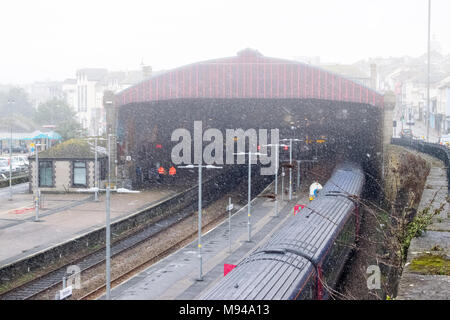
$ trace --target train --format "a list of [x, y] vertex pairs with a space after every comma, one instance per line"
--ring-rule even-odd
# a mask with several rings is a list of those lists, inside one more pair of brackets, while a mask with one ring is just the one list
[[330, 178], [314, 200], [309, 203], [299, 214], [289, 218], [283, 226], [265, 243], [256, 249], [230, 272], [210, 288], [200, 299], [204, 300], [305, 300], [314, 299], [321, 300], [330, 298], [353, 248], [359, 232], [360, 218], [359, 198], [362, 194], [365, 181], [364, 171], [358, 163], [346, 162], [336, 166]]

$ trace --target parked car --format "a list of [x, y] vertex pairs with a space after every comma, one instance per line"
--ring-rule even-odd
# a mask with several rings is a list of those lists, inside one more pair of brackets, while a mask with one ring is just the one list
[[400, 133], [400, 137], [403, 138], [408, 138], [412, 139], [413, 137], [412, 130], [410, 129], [403, 129]]
[[28, 149], [24, 146], [14, 146], [16, 147], [12, 147], [12, 152], [15, 153], [28, 153]]
[[0, 175], [3, 174], [9, 174], [9, 172], [10, 168], [7, 160], [1, 159], [0, 160]]
[[12, 162], [14, 166], [16, 166], [20, 168], [20, 171], [24, 172], [28, 171], [29, 163], [29, 162], [26, 156], [22, 156], [16, 155], [18, 156], [12, 156]]
[[[12, 172], [13, 173], [17, 173], [22, 171], [20, 167], [12, 161], [12, 166], [11, 164]], [[6, 161], [7, 173], [9, 173], [9, 169], [10, 167], [9, 162], [9, 158], [2, 157], [1, 159], [0, 157], [0, 161], [2, 161], [3, 165]]]
[[439, 138], [439, 144], [444, 145], [448, 147], [450, 147], [450, 134], [446, 134], [448, 135], [444, 135], [440, 137]]

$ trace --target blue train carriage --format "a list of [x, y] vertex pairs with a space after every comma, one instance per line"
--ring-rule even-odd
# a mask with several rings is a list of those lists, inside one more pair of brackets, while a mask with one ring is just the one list
[[355, 242], [359, 224], [359, 216], [357, 203], [353, 200], [361, 194], [364, 183], [364, 173], [358, 165], [347, 163], [337, 167], [332, 176], [318, 196], [307, 208], [303, 209], [301, 215], [297, 215], [291, 219], [265, 244], [256, 250], [208, 292], [202, 299], [233, 300], [265, 300], [326, 299], [330, 297], [330, 291], [335, 287], [347, 259]]

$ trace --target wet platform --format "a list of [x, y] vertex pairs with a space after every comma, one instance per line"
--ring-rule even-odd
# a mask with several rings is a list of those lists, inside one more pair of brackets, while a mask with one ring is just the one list
[[[80, 194], [43, 194], [43, 207], [40, 211], [38, 223], [35, 219], [35, 211], [33, 205], [33, 196], [28, 193], [22, 192], [13, 195], [13, 201], [8, 201], [6, 197], [0, 198], [0, 268], [58, 245], [105, 226], [106, 214], [105, 194], [100, 194], [98, 202], [93, 201], [93, 195], [84, 193]], [[162, 188], [157, 190], [150, 190], [135, 194], [111, 194], [111, 222], [121, 219], [165, 198], [169, 198], [175, 191]]]
[[274, 201], [266, 198], [255, 198], [252, 203], [251, 218], [251, 241], [248, 243], [247, 205], [231, 216], [231, 251], [228, 243], [230, 238], [228, 219], [202, 236], [202, 275], [202, 281], [198, 281], [199, 277], [199, 262], [197, 244], [197, 240], [155, 264], [111, 290], [111, 299], [122, 300], [132, 299], [137, 300], [172, 300], [177, 299], [194, 300], [198, 299], [212, 286], [224, 276], [224, 264], [237, 264], [255, 249], [264, 243], [284, 224], [293, 216], [293, 209], [295, 204], [307, 204], [309, 196], [305, 193], [294, 197], [291, 201], [279, 201], [279, 216], [275, 217]]

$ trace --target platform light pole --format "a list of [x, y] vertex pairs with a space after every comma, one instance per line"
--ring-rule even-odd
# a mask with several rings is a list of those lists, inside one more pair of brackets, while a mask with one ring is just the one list
[[33, 143], [32, 145], [35, 149], [35, 160], [36, 164], [35, 171], [35, 194], [36, 192], [35, 201], [35, 222], [39, 222], [39, 210], [40, 200], [39, 181], [39, 167], [38, 150], [38, 146], [40, 146], [43, 144]]
[[275, 193], [274, 191], [275, 197], [275, 216], [278, 217], [278, 197], [277, 199], [278, 193], [278, 181], [279, 161], [279, 147], [285, 147], [288, 145], [282, 144], [268, 144], [263, 146], [267, 147], [270, 146], [270, 147], [275, 146], [275, 187]]
[[318, 162], [318, 160], [296, 160], [297, 162], [297, 190], [301, 189], [300, 188], [300, 177], [301, 163], [304, 162]]
[[251, 214], [251, 156], [254, 155], [258, 156], [263, 155], [268, 155], [263, 153], [255, 152], [237, 152], [239, 153], [234, 153], [234, 155], [248, 155], [248, 206], [247, 204], [248, 210], [248, 219], [247, 223], [248, 229], [248, 242], [251, 242], [251, 218], [250, 220]]
[[228, 213], [228, 222], [229, 240], [229, 253], [231, 253], [231, 212], [233, 208], [233, 205], [231, 201], [231, 197], [229, 197], [229, 203], [226, 209], [227, 209]]
[[106, 299], [109, 300], [110, 298], [110, 232], [110, 176], [110, 172], [111, 170], [110, 165], [111, 161], [110, 157], [111, 149], [110, 142], [110, 138], [113, 134], [108, 134], [108, 184], [106, 188]]
[[[12, 183], [12, 120], [11, 118], [10, 133], [9, 152], [9, 199], [7, 200], [11, 201], [13, 200]], [[15, 100], [13, 99], [8, 99], [7, 103], [8, 105], [12, 105], [15, 104]], [[11, 111], [11, 117], [12, 115], [12, 109]]]
[[427, 68], [427, 116], [426, 137], [426, 141], [429, 142], [429, 132], [430, 112], [430, 74], [431, 70], [430, 61], [430, 53], [431, 47], [430, 43], [431, 43], [430, 39], [431, 31], [431, 0], [428, 0], [428, 43], [427, 48], [428, 46], [427, 61], [428, 59]]
[[198, 246], [199, 270], [199, 274], [198, 281], [203, 281], [202, 264], [202, 238], [201, 234], [202, 230], [202, 168], [211, 169], [222, 169], [223, 167], [211, 165], [194, 165], [190, 164], [192, 165], [178, 166], [178, 168], [193, 169], [198, 167]]
[[107, 185], [106, 189], [101, 189], [97, 187], [88, 189], [78, 189], [75, 191], [82, 193], [86, 193], [102, 191], [106, 191], [106, 251], [106, 283], [106, 299], [110, 301], [111, 285], [111, 247], [110, 234], [111, 236], [110, 227], [110, 195], [112, 191], [119, 193], [140, 193], [140, 191], [130, 190], [122, 188], [118, 189], [110, 190], [109, 185]]
[[[93, 140], [94, 140], [94, 147], [95, 151], [94, 162], [94, 188], [99, 188], [98, 173], [98, 149], [97, 151], [98, 144], [98, 140], [106, 141], [107, 139], [102, 138], [97, 136], [93, 137], [87, 138], [88, 141]], [[95, 193], [94, 201], [98, 202], [99, 201], [98, 196], [98, 189]], [[109, 151], [108, 153], [108, 161], [109, 159]]]
[[285, 139], [281, 139], [280, 141], [289, 141], [289, 148], [290, 153], [289, 162], [290, 166], [289, 171], [289, 200], [292, 200], [292, 142], [295, 141], [302, 141], [304, 140], [293, 138], [289, 138]]

